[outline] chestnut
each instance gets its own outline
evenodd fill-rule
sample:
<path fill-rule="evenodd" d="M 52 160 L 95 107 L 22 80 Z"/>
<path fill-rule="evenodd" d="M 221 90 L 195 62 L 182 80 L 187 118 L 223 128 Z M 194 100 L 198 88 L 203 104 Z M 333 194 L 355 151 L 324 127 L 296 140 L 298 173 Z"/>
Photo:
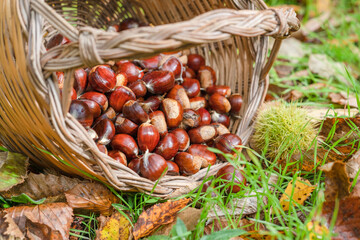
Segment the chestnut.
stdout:
<path fill-rule="evenodd" d="M 122 152 L 126 155 L 127 158 L 135 158 L 138 154 L 138 147 L 135 140 L 130 135 L 126 134 L 118 134 L 114 136 L 111 143 L 113 150 L 118 150 Z"/>
<path fill-rule="evenodd" d="M 108 107 L 108 100 L 106 96 L 102 93 L 92 91 L 90 92 L 86 92 L 80 96 L 80 99 L 86 99 L 94 101 L 100 105 L 102 111 L 104 112 Z"/>
<path fill-rule="evenodd" d="M 53 37 L 52 36 L 49 40 L 46 45 L 46 49 L 48 50 L 52 48 L 57 46 L 62 45 L 69 43 L 70 43 L 70 40 L 62 35 L 63 34 L 58 33 L 57 35 L 56 33 Z"/>
<path fill-rule="evenodd" d="M 155 56 L 147 59 L 137 60 L 134 61 L 144 69 L 148 70 L 157 69 L 159 67 L 161 58 L 160 54 Z"/>
<path fill-rule="evenodd" d="M 139 157 L 137 157 L 133 159 L 129 162 L 128 167 L 138 174 L 140 175 L 140 166 L 141 158 Z"/>
<path fill-rule="evenodd" d="M 92 88 L 96 91 L 104 93 L 113 90 L 116 84 L 116 79 L 114 71 L 107 65 L 99 65 L 92 68 L 89 74 L 89 83 Z"/>
<path fill-rule="evenodd" d="M 130 62 L 125 62 L 121 63 L 118 67 L 117 73 L 121 72 L 126 74 L 127 78 L 129 84 L 138 80 L 139 79 L 143 78 L 144 74 L 142 70 L 134 64 Z"/>
<path fill-rule="evenodd" d="M 209 99 L 209 104 L 211 108 L 219 113 L 227 113 L 230 111 L 231 107 L 230 102 L 223 96 L 217 93 L 211 95 Z"/>
<path fill-rule="evenodd" d="M 148 121 L 149 120 L 149 116 L 148 115 L 139 104 L 138 102 L 133 100 L 128 100 L 123 106 L 122 113 L 123 111 L 124 116 L 132 121 L 137 124 L 140 124 Z"/>
<path fill-rule="evenodd" d="M 164 138 L 160 141 L 155 151 L 155 153 L 156 153 L 162 156 L 165 160 L 169 160 L 173 158 L 175 156 L 179 149 L 180 144 L 175 135 L 176 134 L 171 133 L 167 133 Z"/>
<path fill-rule="evenodd" d="M 193 98 L 197 96 L 200 92 L 200 84 L 198 80 L 197 79 L 189 78 L 184 78 L 183 81 L 182 86 L 184 87 L 185 91 L 189 98 Z"/>
<path fill-rule="evenodd" d="M 114 125 L 112 121 L 106 118 L 97 123 L 93 128 L 96 132 L 98 136 L 98 138 L 97 143 L 101 144 L 106 145 L 110 143 L 115 134 L 115 129 Z"/>
<path fill-rule="evenodd" d="M 163 94 L 167 92 L 174 87 L 175 83 L 175 79 L 173 73 L 168 71 L 153 71 L 146 74 L 145 75 L 142 80 L 144 81 L 147 88 L 150 93 L 155 94 Z"/>
<path fill-rule="evenodd" d="M 130 120 L 119 115 L 120 116 L 117 116 L 115 123 L 115 128 L 116 134 L 122 134 L 120 133 L 127 134 L 132 136 L 136 136 L 138 128 L 138 125 L 133 122 Z"/>
<path fill-rule="evenodd" d="M 150 112 L 149 116 L 151 123 L 158 131 L 161 137 L 163 137 L 168 133 L 166 121 L 164 113 L 161 111 L 156 111 L 151 113 Z"/>
<path fill-rule="evenodd" d="M 101 152 L 107 155 L 108 153 L 108 151 L 105 145 L 97 143 L 99 144 L 96 145 L 100 152 Z"/>
<path fill-rule="evenodd" d="M 239 114 L 243 101 L 242 96 L 239 94 L 235 94 L 231 95 L 228 99 L 230 103 L 231 107 L 231 111 L 230 112 L 234 114 Z"/>
<path fill-rule="evenodd" d="M 246 185 L 246 179 L 244 176 L 244 172 L 241 170 L 236 169 L 235 167 L 230 164 L 226 166 L 225 166 L 218 170 L 217 175 L 216 173 L 216 178 L 220 179 L 224 184 L 234 183 L 234 185 L 227 187 L 226 191 L 228 192 L 235 193 L 239 192 L 242 188 L 242 187 Z"/>
<path fill-rule="evenodd" d="M 196 158 L 200 158 L 202 162 L 202 167 L 207 167 L 210 165 L 214 165 L 216 162 L 216 154 L 210 151 L 206 145 L 196 144 L 194 144 L 189 147 L 188 152 Z"/>
<path fill-rule="evenodd" d="M 210 95 L 215 94 L 213 93 L 217 93 L 225 97 L 229 97 L 231 94 L 231 88 L 229 86 L 221 85 L 213 85 L 206 88 L 206 93 Z"/>
<path fill-rule="evenodd" d="M 183 79 L 186 78 L 190 78 L 192 79 L 196 77 L 196 75 L 194 71 L 190 68 L 189 67 L 185 67 L 185 69 L 183 71 L 182 75 Z"/>
<path fill-rule="evenodd" d="M 214 126 L 210 125 L 206 125 L 191 129 L 188 132 L 188 134 L 190 138 L 190 142 L 193 144 L 204 143 L 209 141 L 215 138 L 217 134 L 216 129 Z"/>
<path fill-rule="evenodd" d="M 175 128 L 179 126 L 183 118 L 183 109 L 179 102 L 173 99 L 169 98 L 165 98 L 162 102 L 161 105 L 162 110 L 164 113 L 166 120 L 168 128 Z"/>
<path fill-rule="evenodd" d="M 117 72 L 116 75 L 116 87 L 122 86 L 126 86 L 128 82 L 126 74 L 123 72 Z"/>
<path fill-rule="evenodd" d="M 217 131 L 217 135 L 219 136 L 225 134 L 230 133 L 229 129 L 222 124 L 220 123 L 212 123 L 211 125 L 215 127 Z"/>
<path fill-rule="evenodd" d="M 224 134 L 217 137 L 214 142 L 214 147 L 226 154 L 231 154 L 234 156 L 236 156 L 236 152 L 233 150 L 240 151 L 241 151 L 242 147 L 240 146 L 242 143 L 240 137 L 234 134 L 228 133 L 229 134 Z M 224 161 L 226 161 L 226 158 L 221 154 L 217 154 L 220 159 Z"/>
<path fill-rule="evenodd" d="M 172 72 L 175 78 L 179 78 L 181 76 L 182 72 L 182 64 L 178 58 L 173 56 L 171 56 L 164 62 L 160 68 L 161 70 L 166 71 Z"/>
<path fill-rule="evenodd" d="M 214 70 L 211 67 L 207 66 L 201 66 L 198 72 L 198 73 L 197 77 L 200 82 L 200 86 L 205 89 L 213 85 L 215 85 L 216 81 L 216 74 Z"/>
<path fill-rule="evenodd" d="M 79 99 L 79 101 L 81 101 L 87 104 L 90 110 L 90 111 L 94 118 L 96 118 L 100 116 L 101 114 L 101 108 L 99 104 L 94 101 L 87 99 Z"/>
<path fill-rule="evenodd" d="M 116 150 L 112 150 L 108 152 L 108 156 L 112 157 L 115 160 L 126 166 L 127 166 L 127 159 L 125 154 L 120 151 Z"/>
<path fill-rule="evenodd" d="M 205 60 L 201 55 L 197 54 L 190 54 L 189 53 L 188 58 L 187 66 L 193 70 L 193 71 L 197 72 L 200 68 L 200 67 L 205 65 Z"/>
<path fill-rule="evenodd" d="M 149 123 L 145 123 L 141 124 L 138 129 L 137 136 L 138 144 L 141 151 L 144 152 L 147 150 L 151 152 L 154 150 L 158 143 L 160 139 L 160 135 L 158 131 L 154 126 Z"/>
<path fill-rule="evenodd" d="M 124 104 L 129 100 L 136 100 L 136 96 L 130 88 L 123 86 L 119 86 L 110 94 L 109 99 L 109 104 L 116 112 L 120 112 L 122 109 Z"/>
<path fill-rule="evenodd" d="M 190 107 L 190 103 L 189 98 L 186 93 L 184 87 L 180 85 L 175 85 L 168 93 L 166 96 L 168 98 L 174 99 L 178 101 L 181 105 L 183 109 L 191 108 Z"/>
<path fill-rule="evenodd" d="M 86 103 L 79 100 L 73 100 L 70 105 L 69 112 L 75 119 L 79 121 L 79 122 L 83 127 L 87 129 L 90 128 L 93 122 L 93 116 L 87 104 Z"/>
<path fill-rule="evenodd" d="M 191 109 L 185 109 L 183 112 L 183 117 L 182 124 L 186 125 L 185 126 L 185 127 L 192 128 L 198 127 L 200 125 L 201 119 L 199 113 Z"/>
<path fill-rule="evenodd" d="M 111 107 L 107 109 L 104 114 L 103 114 L 97 118 L 95 120 L 93 124 L 93 126 L 95 126 L 102 120 L 107 118 L 108 119 L 112 121 L 114 121 L 116 117 L 116 114 L 114 110 Z"/>
<path fill-rule="evenodd" d="M 180 152 L 175 156 L 175 160 L 174 161 L 178 166 L 181 172 L 186 175 L 192 175 L 196 173 L 200 170 L 202 164 L 202 160 L 198 158 L 194 158 L 194 156 L 189 153 L 185 152 Z"/>
<path fill-rule="evenodd" d="M 165 161 L 167 162 L 168 172 L 167 170 L 167 175 L 174 176 L 179 176 L 179 169 L 178 165 L 174 162 L 170 161 Z"/>
<path fill-rule="evenodd" d="M 147 92 L 147 89 L 145 84 L 144 81 L 140 80 L 138 80 L 134 82 L 130 84 L 129 83 L 129 88 L 131 89 L 138 99 L 139 98 L 145 96 Z"/>
<path fill-rule="evenodd" d="M 79 95 L 83 93 L 86 89 L 87 88 L 88 80 L 86 71 L 83 69 L 76 69 L 74 75 L 74 88 Z"/>
<path fill-rule="evenodd" d="M 188 133 L 183 129 L 178 128 L 171 131 L 171 133 L 175 135 L 179 143 L 179 151 L 186 151 L 190 145 L 190 139 Z"/>
<path fill-rule="evenodd" d="M 217 111 L 212 111 L 211 114 L 211 122 L 214 123 L 220 123 L 224 125 L 224 126 L 228 128 L 230 124 L 230 120 L 229 116 L 225 115 L 227 114 L 222 114 L 215 112 Z"/>
<path fill-rule="evenodd" d="M 145 100 L 144 101 L 139 103 L 146 113 L 153 112 L 157 110 L 160 107 L 161 101 L 164 99 L 160 96 L 151 96 Z"/>
<path fill-rule="evenodd" d="M 211 116 L 210 114 L 206 109 L 202 107 L 197 110 L 197 112 L 200 116 L 200 121 L 199 126 L 208 125 L 211 123 Z"/>
<path fill-rule="evenodd" d="M 196 111 L 197 110 L 200 108 L 205 108 L 207 104 L 206 99 L 203 97 L 193 97 L 195 98 L 190 98 L 190 108 Z"/>
<path fill-rule="evenodd" d="M 151 180 L 151 181 L 155 181 L 159 179 L 161 176 L 166 174 L 167 168 L 167 163 L 165 159 L 161 156 L 155 153 L 149 153 L 149 151 L 146 151 L 142 158 L 140 162 L 140 171 L 142 176 Z"/>

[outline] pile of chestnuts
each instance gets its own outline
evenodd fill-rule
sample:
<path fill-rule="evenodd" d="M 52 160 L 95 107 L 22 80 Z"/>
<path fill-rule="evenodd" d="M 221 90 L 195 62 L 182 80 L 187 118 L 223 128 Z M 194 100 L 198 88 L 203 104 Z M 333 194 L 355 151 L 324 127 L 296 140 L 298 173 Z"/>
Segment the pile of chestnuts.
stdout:
<path fill-rule="evenodd" d="M 177 53 L 165 53 L 146 59 L 129 61 L 123 60 L 116 62 L 110 62 L 90 68 L 76 70 L 74 76 L 74 84 L 71 97 L 70 114 L 79 121 L 96 143 L 100 151 L 127 166 L 140 175 L 153 181 L 157 180 L 163 175 L 191 175 L 219 161 L 226 161 L 223 155 L 214 153 L 208 150 L 208 146 L 214 147 L 228 154 L 236 155 L 233 149 L 240 150 L 241 140 L 239 136 L 230 133 L 228 129 L 230 122 L 229 115 L 233 114 L 238 115 L 242 104 L 242 97 L 238 94 L 233 94 L 229 86 L 216 85 L 216 75 L 214 69 L 206 65 L 203 56 L 196 54 L 183 55 Z M 49 40 L 47 48 L 70 43 L 67 39 L 58 34 Z M 57 79 L 61 95 L 64 79 L 64 72 L 56 72 Z M 130 28 L 126 25 L 115 29 L 122 30 Z"/>

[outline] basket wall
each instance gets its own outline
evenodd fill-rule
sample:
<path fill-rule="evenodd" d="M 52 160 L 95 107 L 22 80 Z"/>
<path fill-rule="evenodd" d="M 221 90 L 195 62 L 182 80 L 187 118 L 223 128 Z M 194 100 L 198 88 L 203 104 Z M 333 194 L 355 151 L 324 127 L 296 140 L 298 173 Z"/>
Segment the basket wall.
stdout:
<path fill-rule="evenodd" d="M 131 170 L 99 152 L 95 144 L 87 135 L 86 131 L 67 111 L 70 103 L 68 99 L 73 81 L 72 76 L 74 69 L 84 66 L 92 66 L 110 59 L 123 59 L 147 57 L 162 51 L 188 48 L 205 56 L 207 63 L 216 70 L 218 79 L 217 84 L 228 84 L 233 91 L 243 95 L 244 101 L 240 116 L 232 118 L 231 131 L 239 135 L 246 144 L 252 130 L 253 118 L 266 93 L 267 85 L 267 74 L 275 58 L 281 40 L 276 40 L 272 54 L 268 57 L 268 35 L 281 37 L 298 28 L 297 20 L 292 11 L 279 12 L 266 9 L 266 5 L 260 0 L 192 1 L 172 0 L 82 1 L 46 1 L 48 5 L 39 0 L 2 0 L 4 7 L 0 18 L 4 27 L 0 41 L 0 88 L 0 139 L 10 150 L 24 152 L 40 165 L 56 167 L 66 173 L 81 175 L 91 174 L 103 181 L 107 181 L 119 190 L 151 192 L 154 183 L 139 176 Z M 199 181 L 205 176 L 207 168 L 190 177 L 163 177 L 152 194 L 166 197 L 187 192 L 197 186 Z M 108 33 L 94 29 L 105 29 L 109 26 L 131 17 L 158 26 L 125 31 L 121 33 Z M 46 51 L 44 47 L 45 41 L 58 31 L 74 42 L 67 47 L 62 46 Z M 63 102 L 60 102 L 58 86 L 52 75 L 56 71 L 64 71 L 66 76 L 63 94 Z M 208 11 L 225 7 L 238 10 L 246 9 L 255 11 L 238 11 L 228 10 L 213 12 Z M 208 174 L 214 173 L 223 165 L 219 164 L 212 167 Z M 181 21 L 197 18 L 187 24 Z M 242 19 L 241 27 L 235 25 Z M 196 17 L 204 13 L 208 13 L 202 17 Z M 53 156 L 40 149 L 53 153 Z"/>

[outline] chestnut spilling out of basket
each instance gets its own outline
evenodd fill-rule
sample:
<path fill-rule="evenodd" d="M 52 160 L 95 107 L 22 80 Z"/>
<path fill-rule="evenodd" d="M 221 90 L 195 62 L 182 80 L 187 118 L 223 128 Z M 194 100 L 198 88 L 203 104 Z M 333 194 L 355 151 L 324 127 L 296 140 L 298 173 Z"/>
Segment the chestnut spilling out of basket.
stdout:
<path fill-rule="evenodd" d="M 99 150 L 128 167 L 142 176 L 154 181 L 160 178 L 165 172 L 169 175 L 191 175 L 197 173 L 200 169 L 215 164 L 217 160 L 226 161 L 223 155 L 214 153 L 208 150 L 207 146 L 214 147 L 228 154 L 236 155 L 233 149 L 240 150 L 241 140 L 239 136 L 230 133 L 228 129 L 230 122 L 229 114 L 238 115 L 242 104 L 242 97 L 238 94 L 232 94 L 230 86 L 216 85 L 216 73 L 210 66 L 206 66 L 204 58 L 197 54 L 182 55 L 178 53 L 165 53 L 147 59 L 130 61 L 124 60 L 75 71 L 74 78 L 75 79 L 71 97 L 70 114 L 78 120 L 97 144 Z M 58 35 L 49 40 L 48 48 L 61 44 L 69 43 L 66 39 Z M 63 72 L 56 72 L 61 93 L 65 76 Z"/>

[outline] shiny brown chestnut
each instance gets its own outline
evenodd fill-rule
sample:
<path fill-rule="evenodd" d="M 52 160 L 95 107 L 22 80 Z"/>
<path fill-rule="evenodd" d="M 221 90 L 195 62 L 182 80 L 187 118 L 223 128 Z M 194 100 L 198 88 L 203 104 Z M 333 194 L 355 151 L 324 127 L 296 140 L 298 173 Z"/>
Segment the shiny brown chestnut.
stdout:
<path fill-rule="evenodd" d="M 228 115 L 224 114 L 217 113 L 216 111 L 211 111 L 211 122 L 214 123 L 220 123 L 224 125 L 224 126 L 228 128 L 230 124 L 230 119 Z"/>
<path fill-rule="evenodd" d="M 95 120 L 93 124 L 93 126 L 96 126 L 101 120 L 106 119 L 106 118 L 112 120 L 110 121 L 114 121 L 116 117 L 116 113 L 113 109 L 113 108 L 109 107 L 111 108 L 109 108 L 104 112 L 106 113 L 104 113 L 97 118 Z"/>
<path fill-rule="evenodd" d="M 211 123 L 211 116 L 210 114 L 206 109 L 202 107 L 197 110 L 197 112 L 200 116 L 200 121 L 199 126 L 208 125 Z"/>
<path fill-rule="evenodd" d="M 183 112 L 183 117 L 182 124 L 187 128 L 194 128 L 200 126 L 201 118 L 199 113 L 198 112 L 191 109 L 185 109 Z"/>
<path fill-rule="evenodd" d="M 149 116 L 151 123 L 158 131 L 161 137 L 161 138 L 165 136 L 168 132 L 167 127 L 167 125 L 164 113 L 161 111 L 156 111 L 151 113 L 150 112 Z"/>
<path fill-rule="evenodd" d="M 179 85 L 175 85 L 168 93 L 166 96 L 168 98 L 174 99 L 178 101 L 181 105 L 183 109 L 187 109 L 190 108 L 190 103 L 189 98 L 187 95 L 185 90 L 183 86 Z"/>
<path fill-rule="evenodd" d="M 96 118 L 100 116 L 101 114 L 101 108 L 99 104 L 94 101 L 87 99 L 79 99 L 79 101 L 81 101 L 87 104 L 90 110 L 90 111 L 94 118 Z"/>
<path fill-rule="evenodd" d="M 156 55 L 156 56 L 146 59 L 137 60 L 133 61 L 135 62 L 139 65 L 144 69 L 148 70 L 157 69 L 159 67 L 160 63 L 161 57 L 160 55 Z"/>
<path fill-rule="evenodd" d="M 74 75 L 74 88 L 79 95 L 83 93 L 86 90 L 88 82 L 88 79 L 86 71 L 83 69 L 76 69 Z"/>
<path fill-rule="evenodd" d="M 171 131 L 171 133 L 175 135 L 179 143 L 179 151 L 186 151 L 190 145 L 190 139 L 188 133 L 183 129 L 178 128 Z"/>
<path fill-rule="evenodd" d="M 87 104 L 79 100 L 73 100 L 70 105 L 69 112 L 75 119 L 79 121 L 79 122 L 83 127 L 87 129 L 90 128 L 93 122 L 93 116 Z"/>
<path fill-rule="evenodd" d="M 167 133 L 164 138 L 160 141 L 155 151 L 155 153 L 156 153 L 162 156 L 165 160 L 169 160 L 173 158 L 175 156 L 179 149 L 180 144 L 175 135 L 176 134 L 171 133 Z"/>
<path fill-rule="evenodd" d="M 129 162 L 128 167 L 138 174 L 140 175 L 140 167 L 141 157 L 137 157 L 133 159 Z"/>
<path fill-rule="evenodd" d="M 127 78 L 129 84 L 136 81 L 144 76 L 144 74 L 142 70 L 134 64 L 130 62 L 123 62 L 122 64 L 118 65 L 118 69 L 117 73 L 118 73 L 122 72 L 126 74 Z"/>
<path fill-rule="evenodd" d="M 108 156 L 112 157 L 115 160 L 126 166 L 127 166 L 127 159 L 125 154 L 120 151 L 116 150 L 112 150 L 108 152 Z"/>
<path fill-rule="evenodd" d="M 173 99 L 169 98 L 166 98 L 162 101 L 161 106 L 161 107 L 166 119 L 166 121 L 168 128 L 175 128 L 179 126 L 183 118 L 183 109 L 179 102 Z"/>
<path fill-rule="evenodd" d="M 195 157 L 189 153 L 185 152 L 180 152 L 175 156 L 175 160 L 174 161 L 178 166 L 180 170 L 180 172 L 186 175 L 192 175 L 196 173 L 200 170 L 202 163 L 201 159 L 197 158 L 193 158 Z"/>
<path fill-rule="evenodd" d="M 116 112 L 120 112 L 122 109 L 124 104 L 129 100 L 136 100 L 136 96 L 130 88 L 123 86 L 119 86 L 110 94 L 109 99 L 109 104 Z"/>
<path fill-rule="evenodd" d="M 131 89 L 138 99 L 139 98 L 145 96 L 147 92 L 147 89 L 145 84 L 144 81 L 140 80 L 138 80 L 134 82 L 128 85 L 130 86 L 127 86 Z"/>
<path fill-rule="evenodd" d="M 138 147 L 135 140 L 130 135 L 126 134 L 116 134 L 113 138 L 111 144 L 113 150 L 118 150 L 122 152 L 126 155 L 126 157 L 130 159 L 135 158 L 138 154 Z"/>
<path fill-rule="evenodd" d="M 213 93 L 217 93 L 225 97 L 229 97 L 231 94 L 231 88 L 229 86 L 221 85 L 213 85 L 206 88 L 206 93 L 210 95 L 215 94 Z"/>
<path fill-rule="evenodd" d="M 108 153 L 108 151 L 105 145 L 99 144 L 95 145 L 98 147 L 99 151 L 107 155 Z"/>
<path fill-rule="evenodd" d="M 230 133 L 229 129 L 222 124 L 220 123 L 211 123 L 211 125 L 215 127 L 217 131 L 217 135 L 219 136 L 225 134 Z"/>
<path fill-rule="evenodd" d="M 229 133 L 228 134 L 224 134 L 217 137 L 214 142 L 214 147 L 226 154 L 231 154 L 234 156 L 236 156 L 236 152 L 235 152 L 232 150 L 241 151 L 242 147 L 241 146 L 242 142 L 239 136 Z M 224 161 L 226 161 L 226 158 L 221 154 L 217 154 L 220 159 Z"/>
<path fill-rule="evenodd" d="M 244 172 L 241 170 L 236 169 L 235 167 L 230 164 L 228 165 L 223 167 L 217 172 L 216 177 L 217 178 L 221 179 L 222 183 L 226 184 L 233 183 L 233 185 L 232 186 L 228 186 L 226 190 L 227 192 L 236 193 L 240 191 L 246 184 L 247 183 Z"/>
<path fill-rule="evenodd" d="M 178 165 L 174 162 L 170 161 L 165 161 L 167 162 L 168 172 L 167 170 L 167 175 L 174 176 L 179 176 L 179 169 Z"/>
<path fill-rule="evenodd" d="M 114 89 L 114 88 L 116 84 L 116 79 L 114 71 L 107 65 L 99 65 L 92 68 L 89 74 L 89 83 L 92 88 L 96 91 L 104 93 L 108 92 Z"/>
<path fill-rule="evenodd" d="M 138 128 L 138 125 L 133 122 L 130 120 L 119 115 L 120 116 L 117 116 L 115 123 L 115 128 L 116 134 L 127 134 L 132 136 L 136 136 Z"/>
<path fill-rule="evenodd" d="M 187 66 L 193 70 L 193 71 L 197 72 L 200 68 L 200 67 L 205 65 L 205 60 L 201 55 L 197 54 L 189 54 L 188 57 L 188 61 Z"/>
<path fill-rule="evenodd" d="M 148 121 L 149 120 L 149 116 L 148 115 L 139 104 L 138 102 L 133 100 L 128 100 L 123 106 L 122 112 L 126 118 L 130 119 L 132 121 L 137 124 L 140 124 Z"/>
<path fill-rule="evenodd" d="M 200 92 L 200 84 L 198 80 L 197 79 L 189 78 L 184 78 L 183 81 L 182 86 L 184 87 L 185 91 L 189 98 L 193 98 L 197 96 Z"/>
<path fill-rule="evenodd" d="M 163 94 L 167 92 L 174 87 L 175 83 L 175 78 L 173 73 L 168 71 L 153 71 L 148 73 L 141 79 L 144 81 L 148 91 L 153 94 Z"/>
<path fill-rule="evenodd" d="M 215 85 L 216 81 L 216 74 L 214 70 L 209 66 L 201 66 L 198 72 L 198 73 L 197 77 L 200 82 L 201 88 L 205 89 L 213 85 Z"/>
<path fill-rule="evenodd" d="M 190 141 L 192 144 L 196 144 L 203 143 L 207 142 L 215 138 L 217 134 L 216 129 L 214 126 L 210 125 L 205 125 L 196 128 L 190 129 L 188 132 L 189 138 L 190 136 Z"/>
<path fill-rule="evenodd" d="M 93 128 L 96 132 L 98 136 L 98 138 L 97 143 L 101 144 L 106 145 L 110 143 L 115 134 L 115 129 L 114 125 L 112 121 L 108 119 L 103 119 L 96 125 Z"/>
<path fill-rule="evenodd" d="M 184 71 L 183 69 L 182 77 L 185 78 L 195 78 L 196 76 L 195 72 L 190 68 L 189 67 L 185 67 Z"/>
<path fill-rule="evenodd" d="M 114 87 L 125 86 L 126 86 L 128 82 L 127 76 L 126 73 L 122 72 L 117 72 L 116 75 L 116 86 Z"/>
<path fill-rule="evenodd" d="M 155 181 L 159 179 L 161 176 L 166 174 L 167 168 L 167 163 L 165 159 L 161 156 L 155 153 L 149 153 L 149 151 L 146 151 L 141 160 L 140 165 L 140 171 L 142 176 L 151 180 L 151 181 Z"/>
<path fill-rule="evenodd" d="M 199 144 L 194 144 L 190 146 L 187 152 L 194 156 L 194 158 L 200 158 L 202 162 L 202 167 L 207 167 L 210 165 L 214 165 L 216 162 L 216 154 L 208 150 L 208 146 Z"/>
<path fill-rule="evenodd" d="M 144 101 L 139 103 L 146 113 L 154 112 L 154 111 L 158 110 L 163 99 L 163 97 L 159 96 L 151 96 L 145 100 Z"/>
<path fill-rule="evenodd" d="M 102 112 L 106 111 L 108 107 L 108 100 L 106 96 L 102 93 L 92 91 L 90 92 L 86 92 L 79 97 L 81 99 L 88 99 L 94 101 L 100 105 Z"/>
<path fill-rule="evenodd" d="M 70 41 L 70 40 L 62 35 L 63 34 L 57 33 L 59 34 L 55 34 L 53 37 L 52 36 L 49 40 L 46 45 L 46 49 L 48 50 L 56 46 L 63 45 L 71 42 Z"/>
<path fill-rule="evenodd" d="M 221 114 L 227 113 L 231 110 L 231 106 L 229 101 L 223 96 L 217 93 L 211 95 L 209 99 L 209 104 L 212 109 L 219 113 L 223 113 Z"/>
<path fill-rule="evenodd" d="M 228 98 L 228 99 L 230 103 L 231 107 L 231 111 L 230 112 L 234 114 L 239 114 L 239 112 L 240 112 L 243 101 L 243 99 L 241 95 L 239 94 L 234 94 L 232 95 Z"/>
<path fill-rule="evenodd" d="M 205 108 L 207 104 L 206 99 L 203 97 L 193 97 L 195 98 L 190 98 L 190 108 L 196 111 L 197 110 L 200 108 Z"/>
<path fill-rule="evenodd" d="M 146 122 L 146 123 L 141 124 L 138 129 L 137 136 L 138 145 L 141 151 L 144 152 L 147 150 L 150 152 L 154 150 L 158 143 L 160 139 L 160 135 L 157 129 L 151 124 Z"/>
<path fill-rule="evenodd" d="M 175 78 L 179 78 L 181 76 L 182 72 L 182 64 L 178 58 L 173 56 L 171 56 L 164 62 L 160 68 L 161 70 L 166 71 L 172 72 Z"/>

